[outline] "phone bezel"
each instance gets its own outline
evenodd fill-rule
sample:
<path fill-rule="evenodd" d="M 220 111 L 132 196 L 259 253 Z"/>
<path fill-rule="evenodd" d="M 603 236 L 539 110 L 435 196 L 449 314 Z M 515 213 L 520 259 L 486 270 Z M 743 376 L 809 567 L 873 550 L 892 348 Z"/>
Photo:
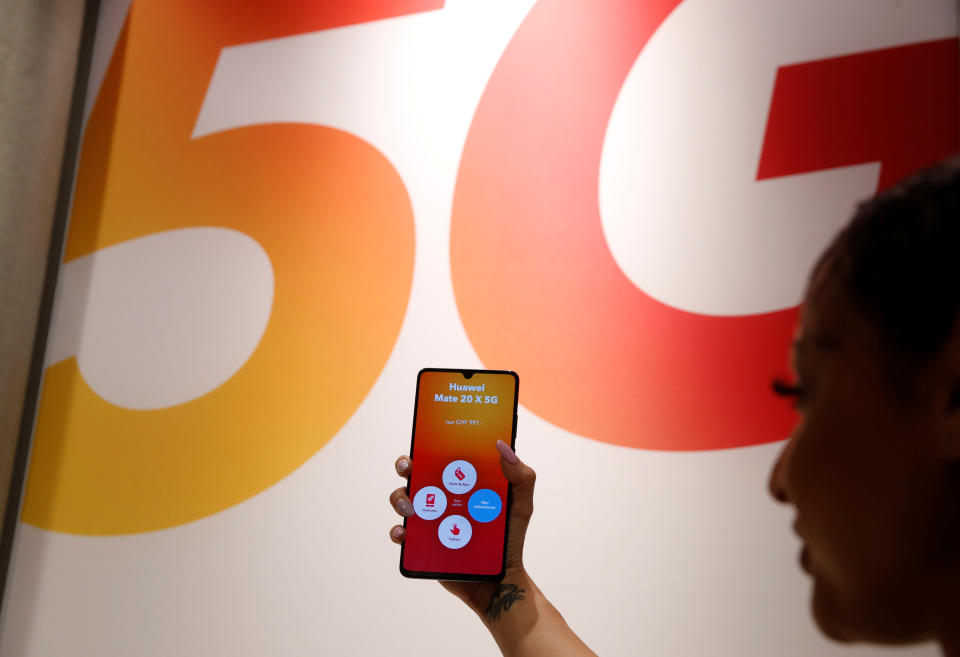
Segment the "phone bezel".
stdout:
<path fill-rule="evenodd" d="M 405 577 L 417 579 L 432 579 L 452 581 L 500 581 L 504 578 L 506 566 L 507 538 L 510 522 L 510 513 L 512 506 L 512 485 L 508 481 L 506 505 L 504 509 L 505 519 L 500 573 L 490 575 L 479 575 L 467 573 L 418 571 L 406 569 L 403 564 L 406 544 L 401 544 L 401 549 L 399 567 L 401 574 Z M 468 381 L 474 374 L 495 374 L 512 376 L 514 380 L 514 398 L 510 442 L 511 449 L 515 449 L 519 387 L 519 377 L 516 372 L 507 370 L 468 369 L 460 368 L 423 368 L 418 372 L 414 403 L 414 411 L 409 454 L 414 461 L 417 415 L 419 408 L 419 391 L 423 373 L 461 373 Z M 406 493 L 409 498 L 411 478 L 407 476 Z M 403 526 L 406 530 L 408 518 L 404 517 Z"/>

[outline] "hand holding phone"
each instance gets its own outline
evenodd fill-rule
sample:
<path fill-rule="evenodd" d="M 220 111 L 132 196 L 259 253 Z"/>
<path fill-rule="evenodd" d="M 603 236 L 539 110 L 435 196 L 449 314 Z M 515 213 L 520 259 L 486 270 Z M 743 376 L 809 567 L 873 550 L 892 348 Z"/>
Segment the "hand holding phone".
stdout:
<path fill-rule="evenodd" d="M 506 535 L 504 576 L 502 582 L 495 578 L 475 578 L 471 581 L 441 580 L 440 584 L 466 604 L 482 619 L 497 643 L 507 655 L 507 646 L 517 646 L 519 641 L 528 641 L 535 631 L 536 637 L 535 643 L 556 653 L 556 647 L 565 646 L 563 654 L 596 656 L 576 635 L 527 574 L 523 562 L 523 549 L 526 530 L 532 514 L 534 488 L 536 477 L 534 471 L 520 460 L 509 445 L 499 440 L 495 444 L 502 476 L 510 483 L 509 528 Z M 409 485 L 398 488 L 390 495 L 391 506 L 406 519 L 415 516 L 414 508 L 407 494 L 411 489 Z M 400 456 L 394 464 L 399 476 L 409 479 L 415 476 L 418 467 L 409 456 Z M 395 524 L 390 531 L 391 541 L 404 546 L 408 528 Z"/>
<path fill-rule="evenodd" d="M 514 372 L 425 369 L 418 376 L 410 454 L 417 466 L 412 472 L 404 495 L 413 512 L 405 518 L 400 563 L 400 572 L 408 577 L 469 581 L 497 581 L 503 578 L 506 567 L 508 525 L 512 500 L 510 483 L 501 469 L 497 440 L 513 446 L 515 438 L 518 378 Z"/>
<path fill-rule="evenodd" d="M 509 445 L 498 441 L 496 447 L 500 455 L 501 471 L 510 484 L 512 500 L 507 537 L 505 581 L 522 581 L 526 576 L 523 559 L 525 535 L 533 511 L 533 496 L 536 478 L 536 473 L 517 457 Z M 447 581 L 441 580 L 440 584 L 468 605 L 480 616 L 485 616 L 491 597 L 498 589 L 500 581 Z M 389 495 L 391 507 L 400 515 L 405 517 L 414 514 L 412 505 L 406 494 L 407 486 L 400 486 Z M 408 455 L 402 455 L 395 460 L 395 472 L 405 479 L 409 478 L 414 465 Z M 406 529 L 401 525 L 393 525 L 389 533 L 391 540 L 400 546 L 405 542 Z"/>

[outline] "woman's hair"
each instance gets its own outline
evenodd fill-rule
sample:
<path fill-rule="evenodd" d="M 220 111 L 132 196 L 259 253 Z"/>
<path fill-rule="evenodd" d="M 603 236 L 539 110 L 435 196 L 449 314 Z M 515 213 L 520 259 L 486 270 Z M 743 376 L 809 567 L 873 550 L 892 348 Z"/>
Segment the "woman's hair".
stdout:
<path fill-rule="evenodd" d="M 924 364 L 944 347 L 953 329 L 960 307 L 960 157 L 955 157 L 914 175 L 860 205 L 851 223 L 838 235 L 821 262 L 827 268 L 826 277 L 836 276 L 852 303 L 878 330 L 884 348 L 899 363 Z"/>

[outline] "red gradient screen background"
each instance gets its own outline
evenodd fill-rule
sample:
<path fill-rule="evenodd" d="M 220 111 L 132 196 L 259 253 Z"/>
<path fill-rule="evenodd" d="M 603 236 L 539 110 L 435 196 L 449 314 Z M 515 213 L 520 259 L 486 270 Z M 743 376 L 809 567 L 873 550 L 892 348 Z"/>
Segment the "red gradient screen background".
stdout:
<path fill-rule="evenodd" d="M 496 575 L 501 572 L 508 505 L 508 483 L 501 473 L 496 442 L 499 438 L 512 446 L 518 384 L 518 379 L 511 373 L 476 373 L 468 380 L 461 371 L 425 371 L 420 372 L 411 451 L 413 466 L 408 492 L 411 499 L 425 486 L 437 486 L 447 497 L 446 511 L 435 520 L 425 520 L 415 515 L 406 520 L 407 534 L 401 557 L 402 568 L 414 572 L 480 575 Z M 451 461 L 467 460 L 477 471 L 477 483 L 466 493 L 456 496 L 445 488 L 442 481 L 443 470 Z M 437 534 L 439 524 L 449 515 L 461 515 L 469 519 L 473 536 L 467 545 L 459 549 L 450 549 L 442 545 Z M 482 489 L 492 489 L 500 498 L 503 507 L 496 519 L 487 523 L 476 522 L 468 513 L 467 503 L 472 493 Z M 456 395 L 477 393 L 450 391 L 449 383 L 464 385 L 486 385 L 482 395 L 498 396 L 498 404 L 435 402 L 435 394 Z M 446 423 L 458 419 L 479 420 L 479 425 Z"/>

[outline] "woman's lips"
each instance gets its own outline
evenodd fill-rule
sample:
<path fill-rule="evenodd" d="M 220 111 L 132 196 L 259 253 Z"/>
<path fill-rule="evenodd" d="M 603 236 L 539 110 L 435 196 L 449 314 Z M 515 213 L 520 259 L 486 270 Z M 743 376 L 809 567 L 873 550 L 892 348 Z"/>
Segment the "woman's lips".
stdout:
<path fill-rule="evenodd" d="M 804 544 L 802 547 L 799 558 L 801 568 L 808 573 L 812 573 L 811 569 L 812 565 L 811 559 L 808 547 Z M 803 541 L 803 536 L 800 530 L 799 520 L 794 522 L 793 527 L 794 531 L 799 538 Z"/>
<path fill-rule="evenodd" d="M 811 566 L 811 560 L 808 548 L 805 545 L 800 552 L 800 564 L 802 569 L 809 574 L 812 573 Z"/>

